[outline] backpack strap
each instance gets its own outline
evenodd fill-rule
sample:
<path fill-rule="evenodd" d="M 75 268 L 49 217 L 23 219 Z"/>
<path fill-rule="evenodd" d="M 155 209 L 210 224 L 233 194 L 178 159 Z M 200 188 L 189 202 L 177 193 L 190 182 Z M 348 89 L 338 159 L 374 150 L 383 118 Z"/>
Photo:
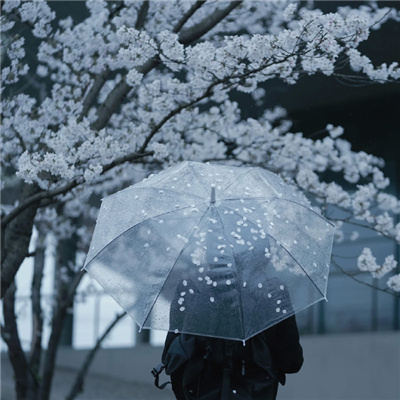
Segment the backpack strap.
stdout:
<path fill-rule="evenodd" d="M 222 381 L 221 395 L 220 400 L 228 400 L 230 392 L 230 385 L 231 375 L 233 367 L 233 362 L 232 358 L 234 350 L 235 343 L 230 340 L 225 342 L 225 356 L 223 372 Z"/>
<path fill-rule="evenodd" d="M 159 376 L 161 373 L 165 368 L 165 367 L 164 363 L 161 363 L 154 367 L 151 372 L 154 377 L 155 377 L 155 381 L 154 383 L 156 387 L 160 389 L 164 389 L 168 384 L 171 384 L 170 380 L 160 385 L 159 382 Z"/>

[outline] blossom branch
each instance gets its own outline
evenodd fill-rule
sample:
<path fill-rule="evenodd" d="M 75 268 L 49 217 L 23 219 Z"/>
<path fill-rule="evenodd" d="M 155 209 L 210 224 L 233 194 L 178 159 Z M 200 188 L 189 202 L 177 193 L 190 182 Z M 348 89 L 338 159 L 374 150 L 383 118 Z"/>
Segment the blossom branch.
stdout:
<path fill-rule="evenodd" d="M 349 277 L 358 283 L 379 291 L 390 294 L 396 297 L 400 297 L 400 293 L 397 293 L 389 289 L 385 288 L 381 288 L 375 285 L 369 283 L 355 277 L 358 274 L 354 274 L 347 271 L 343 268 L 332 258 L 332 263 L 340 272 Z"/>
<path fill-rule="evenodd" d="M 111 117 L 121 105 L 132 88 L 126 81 L 126 75 L 122 79 L 111 92 L 105 101 L 100 107 L 98 112 L 96 121 L 92 125 L 93 130 L 100 130 L 104 128 Z M 243 2 L 241 1 L 232 1 L 229 6 L 214 13 L 203 20 L 204 25 L 196 25 L 182 32 L 179 36 L 179 42 L 182 44 L 187 45 L 198 39 L 213 28 L 231 12 Z M 144 75 L 148 74 L 153 69 L 158 65 L 160 61 L 158 57 L 148 60 L 143 66 L 137 68 L 138 72 Z M 186 15 L 178 23 L 173 30 L 176 34 L 182 28 L 184 23 L 189 19 L 200 6 L 201 5 L 196 3 L 197 5 L 196 9 L 191 8 Z"/>

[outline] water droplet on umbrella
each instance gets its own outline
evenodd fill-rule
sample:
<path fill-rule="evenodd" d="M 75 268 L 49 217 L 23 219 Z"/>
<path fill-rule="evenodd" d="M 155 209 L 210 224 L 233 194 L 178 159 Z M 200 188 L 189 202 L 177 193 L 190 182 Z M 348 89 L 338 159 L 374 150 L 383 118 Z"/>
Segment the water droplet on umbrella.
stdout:
<path fill-rule="evenodd" d="M 247 286 L 247 282 L 243 282 L 243 287 L 246 287 Z"/>
<path fill-rule="evenodd" d="M 288 312 L 286 310 L 282 310 L 282 313 L 285 314 Z"/>
<path fill-rule="evenodd" d="M 277 300 L 277 304 L 280 304 L 281 302 L 281 300 Z"/>
<path fill-rule="evenodd" d="M 179 298 L 178 303 L 178 304 L 182 305 L 184 301 L 184 299 L 183 297 Z"/>
<path fill-rule="evenodd" d="M 180 310 L 182 313 L 185 309 L 185 307 L 180 307 L 179 311 Z"/>
<path fill-rule="evenodd" d="M 263 284 L 262 286 L 262 283 L 258 283 L 258 287 L 261 288 L 262 288 Z"/>
<path fill-rule="evenodd" d="M 276 308 L 276 312 L 280 312 L 280 308 L 278 308 L 280 307 Z"/>
<path fill-rule="evenodd" d="M 227 285 L 231 285 L 231 280 L 228 279 L 226 282 Z"/>
<path fill-rule="evenodd" d="M 214 302 L 215 301 L 214 297 L 210 297 L 210 302 Z"/>
<path fill-rule="evenodd" d="M 187 286 L 187 283 L 189 283 L 185 280 L 183 280 L 183 285 L 186 286 Z"/>
<path fill-rule="evenodd" d="M 268 298 L 271 298 L 272 297 L 271 293 L 268 293 Z"/>
<path fill-rule="evenodd" d="M 282 284 L 280 287 L 281 290 L 284 290 L 284 286 Z"/>

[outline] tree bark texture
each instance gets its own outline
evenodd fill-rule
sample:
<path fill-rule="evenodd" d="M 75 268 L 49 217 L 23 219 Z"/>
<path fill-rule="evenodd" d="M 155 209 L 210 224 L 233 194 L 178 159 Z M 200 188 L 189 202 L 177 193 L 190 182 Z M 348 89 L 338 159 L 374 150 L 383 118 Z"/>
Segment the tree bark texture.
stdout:
<path fill-rule="evenodd" d="M 31 288 L 31 299 L 32 321 L 32 333 L 31 346 L 29 360 L 30 369 L 35 376 L 39 377 L 42 351 L 43 314 L 41 303 L 41 287 L 43 276 L 45 256 L 45 246 L 39 235 L 38 243 L 36 247 L 34 261 L 34 269 Z"/>
<path fill-rule="evenodd" d="M 44 360 L 43 369 L 40 392 L 40 400 L 49 400 L 51 391 L 51 387 L 55 369 L 56 359 L 58 348 L 64 325 L 65 316 L 73 303 L 74 296 L 77 288 L 81 280 L 85 273 L 85 271 L 80 271 L 76 273 L 69 286 L 66 290 L 59 294 L 57 300 L 57 304 L 53 312 L 53 315 L 51 327 L 51 333 Z"/>
<path fill-rule="evenodd" d="M 34 203 L 25 209 L 5 227 L 2 230 L 2 236 L 1 277 L 1 298 L 3 298 L 7 290 L 14 280 L 16 274 L 20 266 L 29 252 L 29 245 L 32 233 L 33 225 L 39 203 Z M 38 192 L 37 186 L 24 184 L 21 198 L 24 199 L 29 197 Z"/>
<path fill-rule="evenodd" d="M 8 355 L 15 374 L 15 382 L 16 396 L 17 400 L 36 400 L 37 398 L 38 386 L 30 372 L 29 366 L 24 352 L 21 345 L 18 334 L 18 330 L 16 321 L 15 306 L 15 297 L 16 287 L 14 281 L 9 287 L 9 288 L 3 299 L 4 329 L 2 336 L 8 347 Z"/>

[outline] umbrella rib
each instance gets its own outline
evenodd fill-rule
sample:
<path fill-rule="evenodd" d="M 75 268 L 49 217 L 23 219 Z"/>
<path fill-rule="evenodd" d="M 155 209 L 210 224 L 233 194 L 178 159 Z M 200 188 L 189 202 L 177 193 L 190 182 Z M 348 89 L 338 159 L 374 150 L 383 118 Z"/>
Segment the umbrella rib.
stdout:
<path fill-rule="evenodd" d="M 188 165 L 191 169 L 193 174 L 195 175 L 197 179 L 202 185 L 206 191 L 210 188 L 207 188 L 205 184 L 201 178 L 200 177 L 193 165 L 194 164 L 190 163 Z"/>
<path fill-rule="evenodd" d="M 303 271 L 307 276 L 318 291 L 324 298 L 326 297 L 325 295 L 319 288 L 314 281 L 303 267 L 291 253 L 287 250 L 285 246 L 283 246 L 279 241 L 279 247 L 280 245 L 283 249 L 295 262 Z M 267 233 L 268 235 L 276 241 L 277 240 Z"/>
<path fill-rule="evenodd" d="M 325 297 L 325 296 L 315 283 L 307 272 L 303 267 L 296 259 L 288 250 L 285 246 L 282 245 L 282 243 L 278 242 L 278 240 L 268 232 L 265 232 L 266 234 L 267 235 L 275 241 L 295 262 L 303 271 L 308 277 L 313 284 L 317 289 L 322 296 Z M 249 220 L 252 224 L 256 226 L 256 224 L 248 217 L 247 216 L 248 222 Z M 297 204 L 299 203 L 294 202 L 293 203 Z M 235 213 L 237 212 L 233 210 Z M 308 209 L 307 207 L 304 208 Z M 241 215 L 239 214 L 238 214 L 239 216 Z"/>
<path fill-rule="evenodd" d="M 315 214 L 333 227 L 336 228 L 336 226 L 330 221 L 325 217 L 309 207 L 296 201 L 295 201 L 288 199 L 274 196 L 272 197 L 266 198 L 265 196 L 262 196 L 258 197 L 249 197 L 244 200 L 249 201 L 261 201 L 263 200 L 268 203 L 272 200 L 277 200 L 289 202 L 293 204 L 297 205 Z M 233 198 L 229 199 L 223 199 L 223 201 L 236 201 L 239 199 L 237 198 Z"/>
<path fill-rule="evenodd" d="M 154 300 L 153 303 L 149 309 L 145 321 L 146 322 L 148 317 L 153 309 L 156 302 L 162 292 L 165 285 L 179 258 L 183 252 L 188 246 L 190 242 L 190 238 L 191 238 L 197 226 L 202 222 L 206 215 L 208 210 L 209 210 L 210 206 L 209 205 L 200 219 L 197 224 L 195 224 L 189 236 L 188 235 L 188 240 L 182 248 L 178 255 L 177 256 L 168 273 L 160 290 Z"/>
<path fill-rule="evenodd" d="M 230 183 L 225 189 L 224 187 L 224 191 L 228 190 L 230 187 L 240 179 L 247 175 L 255 170 L 257 170 L 257 168 L 249 168 L 248 170 L 243 173 L 237 178 Z"/>
<path fill-rule="evenodd" d="M 282 201 L 286 201 L 297 205 L 302 207 L 310 211 L 315 214 L 319 217 L 323 219 L 325 222 L 329 223 L 332 227 L 336 228 L 336 226 L 334 224 L 321 214 L 320 214 L 314 210 L 310 207 L 308 207 L 298 202 L 291 200 L 283 198 L 278 198 L 274 197 L 274 199 L 278 199 Z"/>
<path fill-rule="evenodd" d="M 117 240 L 123 235 L 141 224 L 150 220 L 154 218 L 156 218 L 170 214 L 184 210 L 192 207 L 192 205 L 188 206 L 173 210 L 170 210 L 166 212 L 152 216 L 144 220 L 139 222 L 133 226 L 130 227 L 121 233 L 112 240 L 105 246 L 94 255 L 93 256 L 90 261 L 86 262 L 85 263 L 84 267 L 81 269 L 86 269 L 86 266 L 89 264 L 104 251 L 113 243 Z M 204 214 L 205 214 L 207 210 L 206 210 Z"/>
<path fill-rule="evenodd" d="M 240 309 L 240 315 L 242 330 L 242 337 L 245 337 L 244 317 L 243 314 L 242 297 L 241 292 L 240 290 L 240 297 L 238 294 L 238 300 L 240 304 L 239 311 Z M 221 217 L 218 210 L 218 207 L 215 207 L 216 214 L 217 214 L 222 227 L 226 237 L 227 239 L 229 236 L 226 231 L 225 226 Z M 233 257 L 235 259 L 235 263 L 237 266 L 237 259 L 234 252 L 231 250 Z M 237 270 L 236 268 L 237 281 L 239 282 Z M 227 249 L 230 249 L 229 245 Z M 241 285 L 237 286 L 240 287 L 240 286 Z"/>

